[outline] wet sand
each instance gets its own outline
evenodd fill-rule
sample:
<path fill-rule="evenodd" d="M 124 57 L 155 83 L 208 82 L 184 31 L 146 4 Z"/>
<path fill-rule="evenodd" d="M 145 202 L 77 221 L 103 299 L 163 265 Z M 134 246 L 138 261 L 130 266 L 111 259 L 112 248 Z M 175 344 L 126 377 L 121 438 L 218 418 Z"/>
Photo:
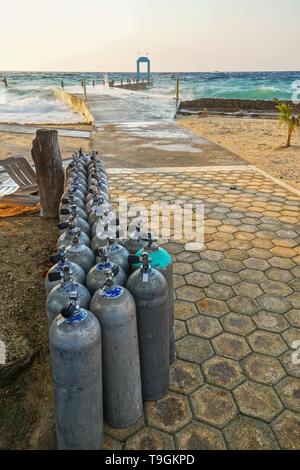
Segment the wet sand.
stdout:
<path fill-rule="evenodd" d="M 300 190 L 300 131 L 296 131 L 292 140 L 292 147 L 288 148 L 282 147 L 286 144 L 287 134 L 285 129 L 279 127 L 277 120 L 253 119 L 232 118 L 224 117 L 210 117 L 203 119 L 193 118 L 184 118 L 178 121 L 180 125 L 216 143 L 238 155 L 251 164 L 255 165 L 275 177 L 282 180 Z"/>

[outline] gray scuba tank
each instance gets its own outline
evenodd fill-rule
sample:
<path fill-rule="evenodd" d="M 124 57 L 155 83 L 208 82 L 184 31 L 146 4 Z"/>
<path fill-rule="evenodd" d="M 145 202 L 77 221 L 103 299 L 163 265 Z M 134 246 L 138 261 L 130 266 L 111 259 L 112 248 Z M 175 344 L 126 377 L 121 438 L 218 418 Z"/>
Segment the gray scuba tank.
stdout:
<path fill-rule="evenodd" d="M 131 275 L 127 283 L 127 288 L 132 294 L 136 304 L 140 357 L 143 398 L 145 401 L 158 400 L 162 398 L 167 394 L 169 385 L 169 328 L 168 305 L 168 287 L 167 282 L 162 274 L 150 266 L 148 255 L 146 252 L 143 256 L 142 267 Z"/>
<path fill-rule="evenodd" d="M 70 295 L 70 301 L 62 310 L 51 326 L 49 336 L 54 388 L 57 444 L 59 450 L 97 450 L 101 448 L 103 440 L 103 418 L 101 329 L 99 322 L 92 313 L 81 308 L 77 302 L 77 293 L 73 291 Z"/>
<path fill-rule="evenodd" d="M 82 200 L 84 203 L 85 201 L 85 196 L 76 185 L 69 184 L 66 188 L 65 192 L 62 197 L 62 199 L 68 198 L 71 195 Z"/>
<path fill-rule="evenodd" d="M 61 204 L 60 202 L 59 210 L 67 208 L 69 208 L 70 205 L 75 205 L 76 207 L 81 209 L 85 211 L 85 204 L 82 199 L 79 198 L 72 195 L 73 194 L 68 194 L 68 196 L 61 199 Z"/>
<path fill-rule="evenodd" d="M 116 225 L 116 215 L 115 211 L 104 209 L 103 206 L 94 206 L 88 218 L 89 223 L 91 227 L 91 235 L 92 239 L 96 234 L 97 233 L 98 221 L 99 223 L 100 229 L 107 223 Z"/>
<path fill-rule="evenodd" d="M 95 255 L 91 249 L 85 245 L 81 243 L 77 235 L 75 235 L 72 240 L 71 244 L 66 248 L 66 255 L 68 260 L 73 262 L 77 264 L 83 268 L 87 274 L 95 264 Z"/>
<path fill-rule="evenodd" d="M 105 247 L 107 244 L 107 239 L 119 240 L 119 239 L 123 234 L 120 228 L 120 226 L 112 224 L 111 225 L 108 220 L 108 222 L 101 228 L 101 226 L 97 226 L 97 232 L 95 236 L 93 238 L 91 242 L 91 246 L 92 250 Z"/>
<path fill-rule="evenodd" d="M 86 246 L 90 246 L 90 239 L 88 235 L 80 230 L 80 229 L 74 222 L 70 223 L 65 222 L 63 223 L 58 225 L 59 229 L 61 230 L 66 227 L 68 227 L 67 228 L 63 234 L 59 237 L 57 244 L 57 248 L 59 249 L 63 247 L 65 247 L 65 248 L 70 245 L 75 234 L 79 237 L 80 242 L 86 245 Z"/>
<path fill-rule="evenodd" d="M 55 288 L 60 282 L 59 278 L 55 281 L 50 281 L 49 275 L 55 273 L 62 273 L 64 268 L 66 267 L 72 271 L 73 275 L 73 280 L 81 284 L 85 284 L 86 274 L 82 267 L 73 262 L 66 259 L 66 253 L 63 247 L 59 252 L 51 256 L 50 261 L 56 264 L 49 270 L 45 279 L 45 287 L 47 295 L 49 294 L 51 290 Z"/>
<path fill-rule="evenodd" d="M 92 187 L 89 187 L 88 193 L 85 199 L 86 206 L 85 207 L 87 214 L 89 215 L 93 206 L 96 205 L 103 203 L 103 202 L 108 203 L 110 202 L 109 195 L 105 192 L 94 186 L 90 186 Z"/>
<path fill-rule="evenodd" d="M 136 226 L 134 231 L 130 232 L 129 230 L 128 235 L 128 239 L 124 241 L 124 245 L 130 253 L 131 254 L 135 254 L 138 250 L 142 249 L 146 246 L 147 242 L 144 239 L 144 238 L 143 234 L 141 230 L 141 225 L 139 221 Z"/>
<path fill-rule="evenodd" d="M 86 220 L 82 219 L 76 215 L 71 215 L 67 217 L 65 221 L 60 221 L 59 225 L 60 233 L 61 234 L 62 234 L 67 230 L 68 230 L 70 224 L 74 224 L 83 232 L 88 236 L 90 235 L 91 229 L 89 224 Z"/>
<path fill-rule="evenodd" d="M 49 274 L 49 280 L 55 282 L 59 281 L 59 284 L 54 287 L 49 294 L 46 301 L 46 310 L 49 329 L 55 318 L 62 309 L 65 306 L 69 299 L 70 292 L 75 290 L 78 294 L 78 304 L 83 308 L 88 309 L 90 303 L 91 297 L 89 292 L 87 288 L 81 284 L 73 280 L 73 274 L 69 267 L 70 266 L 65 266 L 61 272 L 54 272 Z"/>
<path fill-rule="evenodd" d="M 107 247 L 101 248 L 103 250 L 98 250 L 98 258 L 101 253 L 102 255 L 102 260 L 95 265 L 88 273 L 86 279 L 86 284 L 92 295 L 95 292 L 104 285 L 105 281 L 105 270 L 110 269 L 113 273 L 116 283 L 123 286 L 127 283 L 127 277 L 125 273 L 122 268 L 115 264 L 110 261 L 109 255 Z"/>
<path fill-rule="evenodd" d="M 128 278 L 129 274 L 130 276 L 131 270 L 131 266 L 128 260 L 129 253 L 127 249 L 123 246 L 119 244 L 114 240 L 110 239 L 108 239 L 109 247 L 109 257 L 111 262 L 121 267 L 124 271 Z M 96 248 L 95 252 L 96 256 L 96 262 L 100 262 L 102 259 L 102 255 L 100 251 L 100 257 L 98 256 L 99 252 Z"/>
<path fill-rule="evenodd" d="M 66 187 L 69 188 L 74 187 L 78 190 L 86 197 L 88 191 L 87 190 L 87 183 L 83 184 L 79 182 L 78 178 L 72 178 L 68 180 L 67 179 L 67 183 Z"/>
<path fill-rule="evenodd" d="M 74 170 L 70 172 L 67 178 L 67 182 L 72 181 L 70 182 L 75 182 L 84 186 L 86 190 L 87 184 L 87 178 L 79 172 L 76 170 Z"/>
<path fill-rule="evenodd" d="M 105 270 L 106 280 L 104 286 L 95 293 L 92 299 L 90 308 L 99 320 L 101 326 L 102 336 L 103 380 L 104 422 L 115 428 L 122 428 L 134 424 L 141 416 L 143 412 L 139 353 L 135 304 L 132 296 L 128 290 L 114 282 L 111 270 Z"/>
<path fill-rule="evenodd" d="M 77 216 L 82 219 L 86 221 L 88 221 L 88 217 L 84 209 L 83 209 L 79 207 L 78 208 L 76 204 L 71 204 L 65 207 L 61 208 L 60 209 L 59 211 L 60 215 L 60 222 L 63 222 L 67 220 L 70 215 Z"/>
<path fill-rule="evenodd" d="M 173 264 L 171 255 L 163 248 L 158 246 L 156 242 L 152 238 L 151 233 L 148 233 L 147 244 L 143 249 L 139 250 L 136 254 L 139 259 L 132 267 L 133 271 L 137 269 L 141 266 L 141 257 L 144 251 L 149 254 L 151 266 L 155 269 L 161 272 L 164 276 L 168 284 L 169 296 L 168 306 L 169 318 L 170 349 L 170 364 L 172 364 L 176 358 L 175 343 L 174 311 L 174 285 Z"/>

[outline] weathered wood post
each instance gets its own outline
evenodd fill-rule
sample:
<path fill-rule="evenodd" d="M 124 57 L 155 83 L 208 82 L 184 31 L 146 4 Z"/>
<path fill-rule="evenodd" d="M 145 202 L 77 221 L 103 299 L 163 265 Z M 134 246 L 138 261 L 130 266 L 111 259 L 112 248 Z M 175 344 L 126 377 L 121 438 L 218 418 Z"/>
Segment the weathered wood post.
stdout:
<path fill-rule="evenodd" d="M 64 172 L 62 162 L 61 154 L 58 142 L 58 130 L 38 129 L 36 133 L 36 138 L 33 140 L 31 153 L 35 166 L 41 206 L 41 214 L 44 218 L 51 219 L 57 219 L 60 200 L 64 190 Z"/>
<path fill-rule="evenodd" d="M 61 80 L 61 88 L 64 89 L 64 82 L 65 81 Z"/>
<path fill-rule="evenodd" d="M 176 78 L 176 110 L 177 110 L 179 102 L 179 78 Z"/>
<path fill-rule="evenodd" d="M 93 87 L 94 89 L 95 87 L 95 80 L 92 81 Z"/>
<path fill-rule="evenodd" d="M 87 92 L 86 83 L 86 79 L 83 79 L 84 96 L 85 102 L 87 99 Z"/>

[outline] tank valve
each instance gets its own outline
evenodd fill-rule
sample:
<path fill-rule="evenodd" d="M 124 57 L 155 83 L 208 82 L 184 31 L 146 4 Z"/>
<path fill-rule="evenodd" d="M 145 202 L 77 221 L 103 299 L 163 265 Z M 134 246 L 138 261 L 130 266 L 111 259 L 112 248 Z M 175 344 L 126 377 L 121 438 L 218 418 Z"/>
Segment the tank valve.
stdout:
<path fill-rule="evenodd" d="M 75 315 L 79 313 L 80 309 L 80 307 L 77 303 L 78 295 L 77 291 L 71 291 L 70 294 L 70 302 L 62 309 L 60 313 L 61 313 L 62 317 L 66 318 L 70 318 L 70 317 Z"/>

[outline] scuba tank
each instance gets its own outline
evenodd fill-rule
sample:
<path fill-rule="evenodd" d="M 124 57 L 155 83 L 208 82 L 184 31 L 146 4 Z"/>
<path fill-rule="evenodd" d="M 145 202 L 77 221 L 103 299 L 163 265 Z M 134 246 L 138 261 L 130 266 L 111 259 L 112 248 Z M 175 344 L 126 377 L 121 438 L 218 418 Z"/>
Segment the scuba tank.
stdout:
<path fill-rule="evenodd" d="M 124 245 L 130 253 L 131 254 L 135 254 L 138 250 L 142 249 L 146 246 L 147 242 L 144 239 L 143 235 L 141 231 L 141 222 L 137 222 L 137 224 L 134 231 L 132 232 L 128 232 L 128 238 L 125 242 L 124 240 Z"/>
<path fill-rule="evenodd" d="M 86 279 L 86 284 L 89 290 L 92 294 L 102 287 L 105 282 L 105 270 L 110 269 L 113 273 L 116 282 L 120 285 L 125 285 L 127 281 L 127 277 L 125 273 L 122 268 L 115 264 L 110 261 L 109 256 L 108 249 L 109 248 L 105 247 L 97 251 L 97 256 L 103 259 L 95 265 L 88 273 Z"/>
<path fill-rule="evenodd" d="M 114 211 L 106 209 L 102 206 L 98 206 L 94 206 L 88 218 L 89 223 L 92 228 L 91 229 L 91 233 L 92 237 L 96 235 L 98 222 L 99 222 L 100 227 L 104 225 L 106 224 L 104 223 L 116 224 L 116 214 Z"/>
<path fill-rule="evenodd" d="M 99 185 L 99 189 L 102 189 L 103 191 L 108 193 L 109 191 L 108 181 L 106 175 L 105 175 L 97 170 L 98 171 L 91 172 L 87 179 L 88 185 L 89 186 L 94 186 L 98 187 Z M 100 187 L 103 186 L 103 188 Z"/>
<path fill-rule="evenodd" d="M 94 193 L 91 200 L 86 204 L 85 209 L 88 216 L 89 217 L 92 212 L 95 212 L 97 216 L 98 215 L 103 215 L 105 211 L 110 211 L 114 212 L 114 208 L 110 202 L 105 198 L 103 194 Z"/>
<path fill-rule="evenodd" d="M 79 283 L 74 282 L 72 272 L 68 266 L 64 266 L 63 270 L 60 272 L 54 272 L 49 274 L 49 281 L 55 282 L 59 281 L 61 282 L 52 289 L 47 298 L 46 304 L 46 308 L 48 324 L 49 328 L 55 318 L 68 301 L 70 293 L 75 290 L 78 294 L 78 304 L 83 308 L 87 309 L 90 303 L 91 297 L 86 287 Z"/>
<path fill-rule="evenodd" d="M 109 247 L 109 257 L 111 262 L 121 267 L 124 271 L 128 278 L 129 274 L 130 276 L 131 271 L 131 267 L 129 262 L 128 261 L 129 252 L 128 251 L 125 247 L 119 244 L 114 240 L 110 239 L 108 239 Z M 102 254 L 100 258 L 99 256 L 98 258 L 98 250 L 95 250 L 96 254 L 96 262 L 100 262 L 102 259 Z"/>
<path fill-rule="evenodd" d="M 61 310 L 60 314 L 51 325 L 49 336 L 54 388 L 56 424 L 57 444 L 59 450 L 97 450 L 101 448 L 103 440 L 103 420 L 101 330 L 100 324 L 94 315 L 90 312 L 81 308 L 77 301 L 77 292 L 70 292 L 70 302 Z"/>
<path fill-rule="evenodd" d="M 92 156 L 91 154 L 90 160 L 87 164 L 87 166 L 88 170 L 95 165 L 98 168 L 100 168 L 104 170 L 105 172 L 105 167 L 103 161 L 97 158 L 98 154 L 98 152 L 96 151 L 92 151 Z"/>
<path fill-rule="evenodd" d="M 87 178 L 80 173 L 76 170 L 74 170 L 70 172 L 67 178 L 67 181 L 75 181 L 79 184 L 83 185 L 86 189 L 87 185 Z"/>
<path fill-rule="evenodd" d="M 59 208 L 59 210 L 67 208 L 69 208 L 70 205 L 74 205 L 78 208 L 79 208 L 85 211 L 85 204 L 82 199 L 79 198 L 74 196 L 70 193 L 67 197 L 62 197 L 61 202 Z"/>
<path fill-rule="evenodd" d="M 78 190 L 86 197 L 88 191 L 87 190 L 87 186 L 86 182 L 85 184 L 80 183 L 78 178 L 76 177 L 74 178 L 72 178 L 67 181 L 67 188 L 75 186 L 74 187 Z"/>
<path fill-rule="evenodd" d="M 62 273 L 65 267 L 72 270 L 73 276 L 73 280 L 81 284 L 85 284 L 86 274 L 82 267 L 73 262 L 66 259 L 66 253 L 64 248 L 61 248 L 58 253 L 51 256 L 50 261 L 56 264 L 49 270 L 45 280 L 45 287 L 47 296 L 53 288 L 57 286 L 60 282 L 59 278 L 55 281 L 50 281 L 49 275 L 55 273 Z"/>
<path fill-rule="evenodd" d="M 62 209 L 60 209 L 60 222 L 62 222 L 66 221 L 68 217 L 66 217 L 72 215 L 75 217 L 77 216 L 83 220 L 87 221 L 88 219 L 86 212 L 82 209 L 74 204 L 69 205 L 69 206 Z"/>
<path fill-rule="evenodd" d="M 90 308 L 100 322 L 102 334 L 103 383 L 104 419 L 107 424 L 115 428 L 121 428 L 130 426 L 140 418 L 143 412 L 139 353 L 135 305 L 133 297 L 128 290 L 114 282 L 111 270 L 105 270 L 105 285 L 95 293 L 92 299 Z"/>
<path fill-rule="evenodd" d="M 71 195 L 82 200 L 84 203 L 85 201 L 85 196 L 78 188 L 78 186 L 70 184 L 68 184 L 64 194 L 63 193 L 62 199 L 66 199 L 67 198 Z"/>
<path fill-rule="evenodd" d="M 142 264 L 141 268 L 133 273 L 128 280 L 127 284 L 127 288 L 132 294 L 136 304 L 141 370 L 143 399 L 146 401 L 158 400 L 162 398 L 167 394 L 169 386 L 169 329 L 168 306 L 168 287 L 167 282 L 162 274 L 150 266 L 149 261 L 148 253 L 144 253 L 142 257 Z"/>
<path fill-rule="evenodd" d="M 65 247 L 65 248 L 70 245 L 75 234 L 79 237 L 80 242 L 86 245 L 86 246 L 90 246 L 90 239 L 86 233 L 82 232 L 81 231 L 79 227 L 73 222 L 67 223 L 69 222 L 65 222 L 58 225 L 58 226 L 60 230 L 67 228 L 63 234 L 59 237 L 57 244 L 57 248 L 59 249 L 63 247 Z"/>
<path fill-rule="evenodd" d="M 82 148 L 79 148 L 79 150 L 77 156 L 78 160 L 81 161 L 85 168 L 86 167 L 87 167 L 88 162 L 89 164 L 90 158 L 84 153 Z"/>
<path fill-rule="evenodd" d="M 99 202 L 100 202 L 101 204 L 103 199 L 107 204 L 110 201 L 109 196 L 106 192 L 102 191 L 97 187 L 93 186 L 89 187 L 88 193 L 85 199 L 86 207 L 87 214 L 89 215 L 90 211 L 93 206 Z"/>
<path fill-rule="evenodd" d="M 66 255 L 69 261 L 71 261 L 77 264 L 83 268 L 86 273 L 88 273 L 95 263 L 95 256 L 93 252 L 90 248 L 85 245 L 81 243 L 77 235 L 75 235 L 72 240 L 71 244 L 66 248 Z"/>
<path fill-rule="evenodd" d="M 73 157 L 73 161 L 69 163 L 69 164 L 66 169 L 66 174 L 67 178 L 69 177 L 71 173 L 75 171 L 81 175 L 86 178 L 87 176 L 87 172 L 83 164 L 78 161 L 74 159 L 74 155 Z"/>
<path fill-rule="evenodd" d="M 60 232 L 61 234 L 68 230 L 70 224 L 74 224 L 83 232 L 89 237 L 91 229 L 89 223 L 83 219 L 82 219 L 76 215 L 72 215 L 67 217 L 65 221 L 60 221 L 59 226 Z"/>
<path fill-rule="evenodd" d="M 96 235 L 94 236 L 92 240 L 91 245 L 92 250 L 96 250 L 96 249 L 105 247 L 107 244 L 107 239 L 119 240 L 120 236 L 120 227 L 116 225 L 113 225 L 108 222 L 103 226 L 102 230 L 98 225 Z M 122 237 L 122 232 L 121 235 Z"/>
<path fill-rule="evenodd" d="M 164 249 L 158 246 L 152 238 L 151 233 L 148 233 L 148 242 L 146 246 L 141 250 L 140 250 L 135 254 L 139 257 L 142 256 L 143 252 L 147 252 L 149 254 L 151 265 L 153 268 L 161 272 L 164 276 L 168 284 L 169 296 L 168 304 L 169 318 L 170 346 L 170 365 L 174 362 L 176 357 L 175 344 L 174 310 L 174 288 L 173 265 L 172 258 L 170 254 Z M 141 258 L 140 259 L 137 264 L 136 264 L 131 268 L 134 270 L 138 269 L 141 265 Z"/>

